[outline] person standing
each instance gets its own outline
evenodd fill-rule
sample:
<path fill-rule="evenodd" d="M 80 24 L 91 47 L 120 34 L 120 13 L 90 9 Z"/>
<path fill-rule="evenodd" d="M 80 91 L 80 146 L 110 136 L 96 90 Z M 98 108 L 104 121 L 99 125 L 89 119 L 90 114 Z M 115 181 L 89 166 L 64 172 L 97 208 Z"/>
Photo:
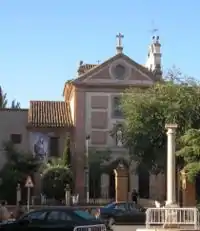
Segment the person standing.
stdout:
<path fill-rule="evenodd" d="M 132 200 L 136 205 L 138 202 L 138 194 L 136 190 L 134 189 L 132 192 Z"/>
<path fill-rule="evenodd" d="M 2 201 L 0 207 L 0 222 L 4 222 L 8 221 L 9 217 L 10 219 L 10 214 L 7 208 L 6 207 L 6 202 L 4 201 Z"/>
<path fill-rule="evenodd" d="M 15 218 L 18 219 L 23 215 L 25 214 L 25 210 L 23 206 L 22 201 L 19 201 L 19 203 L 16 209 Z"/>

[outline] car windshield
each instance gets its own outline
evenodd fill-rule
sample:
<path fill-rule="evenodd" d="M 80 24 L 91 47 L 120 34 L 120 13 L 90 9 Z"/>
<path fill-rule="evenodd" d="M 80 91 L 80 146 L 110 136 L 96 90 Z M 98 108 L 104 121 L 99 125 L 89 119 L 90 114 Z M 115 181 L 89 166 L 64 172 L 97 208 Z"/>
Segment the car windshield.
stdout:
<path fill-rule="evenodd" d="M 88 212 L 87 212 L 80 210 L 75 210 L 74 213 L 80 217 L 87 220 L 92 220 L 93 219 L 94 221 L 95 217 L 93 216 Z"/>
<path fill-rule="evenodd" d="M 111 203 L 105 206 L 103 207 L 106 208 L 111 208 L 115 206 L 115 203 Z"/>

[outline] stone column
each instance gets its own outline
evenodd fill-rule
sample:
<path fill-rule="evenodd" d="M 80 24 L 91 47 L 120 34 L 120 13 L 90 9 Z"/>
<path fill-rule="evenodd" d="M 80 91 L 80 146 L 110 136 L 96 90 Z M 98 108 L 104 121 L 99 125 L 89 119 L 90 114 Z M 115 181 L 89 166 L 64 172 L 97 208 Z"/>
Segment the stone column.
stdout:
<path fill-rule="evenodd" d="M 114 170 L 115 176 L 115 184 L 116 198 L 116 202 L 125 201 L 129 200 L 128 199 L 128 170 L 124 165 L 120 163 L 118 167 Z"/>
<path fill-rule="evenodd" d="M 176 184 L 175 186 L 176 180 L 176 170 L 175 151 L 175 137 L 177 125 L 175 124 L 168 124 L 164 127 L 167 129 L 167 198 L 166 205 L 171 205 L 176 204 Z"/>

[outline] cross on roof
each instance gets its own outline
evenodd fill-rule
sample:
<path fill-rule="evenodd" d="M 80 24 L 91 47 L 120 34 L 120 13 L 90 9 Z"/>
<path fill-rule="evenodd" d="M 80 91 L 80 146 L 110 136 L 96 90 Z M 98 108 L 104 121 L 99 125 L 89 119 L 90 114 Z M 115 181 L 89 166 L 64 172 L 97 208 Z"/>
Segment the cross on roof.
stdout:
<path fill-rule="evenodd" d="M 118 47 L 122 47 L 122 40 L 124 37 L 124 35 L 120 33 L 116 35 L 117 41 L 117 45 Z"/>

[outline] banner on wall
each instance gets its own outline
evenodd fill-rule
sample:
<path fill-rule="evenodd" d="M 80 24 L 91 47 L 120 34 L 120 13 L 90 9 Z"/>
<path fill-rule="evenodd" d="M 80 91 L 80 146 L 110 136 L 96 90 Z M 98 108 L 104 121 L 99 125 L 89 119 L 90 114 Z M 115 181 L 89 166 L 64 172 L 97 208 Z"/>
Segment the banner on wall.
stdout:
<path fill-rule="evenodd" d="M 30 134 L 30 140 L 31 150 L 34 156 L 41 160 L 47 160 L 49 148 L 49 136 L 47 134 L 32 132 Z"/>

